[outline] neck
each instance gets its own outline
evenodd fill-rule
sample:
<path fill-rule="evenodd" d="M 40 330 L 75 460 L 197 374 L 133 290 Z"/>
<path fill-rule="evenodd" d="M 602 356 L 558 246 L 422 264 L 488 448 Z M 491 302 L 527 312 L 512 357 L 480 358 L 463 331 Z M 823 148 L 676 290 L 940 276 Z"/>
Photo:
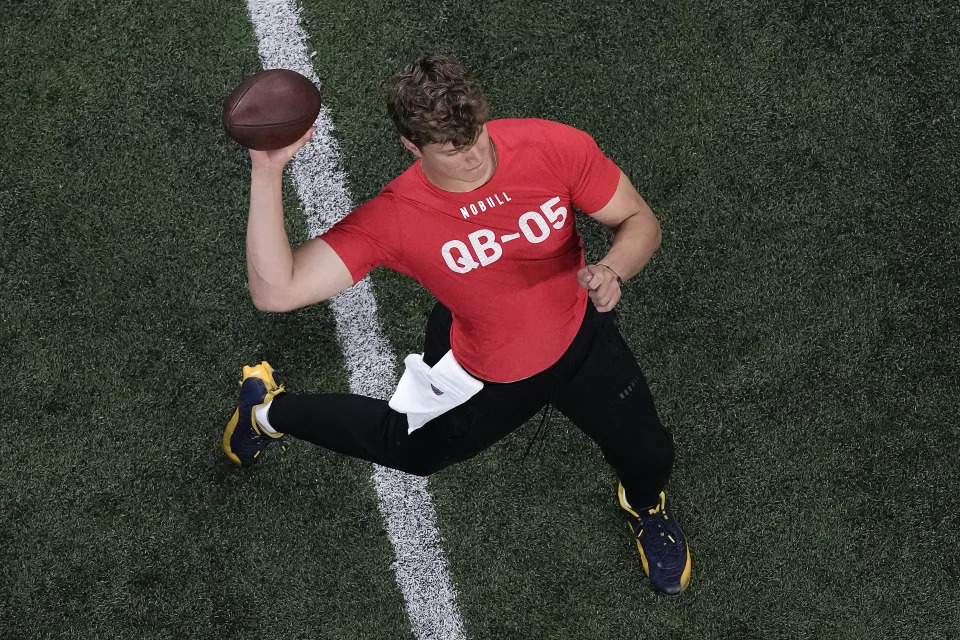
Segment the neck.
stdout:
<path fill-rule="evenodd" d="M 468 180 L 447 176 L 434 171 L 429 167 L 421 163 L 421 169 L 428 180 L 437 187 L 445 191 L 456 193 L 465 193 L 481 188 L 491 180 L 497 169 L 498 159 L 494 143 L 490 139 L 489 146 L 489 159 L 486 170 L 476 178 Z"/>

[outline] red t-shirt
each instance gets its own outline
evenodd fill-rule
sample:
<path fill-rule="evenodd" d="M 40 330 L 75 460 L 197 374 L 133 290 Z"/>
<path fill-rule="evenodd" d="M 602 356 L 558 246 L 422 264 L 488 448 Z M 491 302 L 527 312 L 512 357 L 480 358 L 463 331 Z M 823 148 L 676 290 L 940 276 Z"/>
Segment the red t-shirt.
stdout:
<path fill-rule="evenodd" d="M 414 278 L 452 311 L 451 348 L 459 364 L 480 379 L 495 382 L 511 382 L 537 374 L 556 362 L 573 341 L 584 315 L 588 296 L 575 277 L 584 264 L 582 242 L 576 230 L 571 204 L 589 215 L 604 207 L 611 200 L 619 181 L 619 167 L 605 157 L 589 134 L 560 123 L 535 119 L 505 119 L 488 122 L 488 133 L 496 148 L 498 163 L 493 177 L 481 188 L 465 193 L 446 192 L 431 183 L 423 173 L 419 160 L 387 186 L 380 195 L 360 206 L 322 236 L 346 264 L 356 282 L 376 266 L 383 265 Z"/>

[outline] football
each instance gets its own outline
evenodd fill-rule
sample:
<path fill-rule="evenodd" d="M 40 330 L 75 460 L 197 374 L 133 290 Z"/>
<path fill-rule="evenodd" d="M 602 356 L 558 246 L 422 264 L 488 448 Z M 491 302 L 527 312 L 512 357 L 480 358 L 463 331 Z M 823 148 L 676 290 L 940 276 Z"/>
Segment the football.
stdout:
<path fill-rule="evenodd" d="M 298 140 L 313 124 L 319 113 L 321 105 L 320 92 L 309 79 L 294 71 L 283 69 L 273 69 L 261 72 L 246 79 L 224 102 L 222 119 L 225 129 L 232 138 L 245 147 L 258 150 L 269 150 L 282 148 Z"/>

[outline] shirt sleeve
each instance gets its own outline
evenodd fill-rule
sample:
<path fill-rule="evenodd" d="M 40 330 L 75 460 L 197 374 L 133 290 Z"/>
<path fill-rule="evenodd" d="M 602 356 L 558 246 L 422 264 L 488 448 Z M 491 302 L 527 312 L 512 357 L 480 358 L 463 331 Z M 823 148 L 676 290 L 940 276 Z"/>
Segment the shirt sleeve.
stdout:
<path fill-rule="evenodd" d="M 568 186 L 573 204 L 584 213 L 591 214 L 600 210 L 611 200 L 619 184 L 620 170 L 615 163 L 604 155 L 593 138 L 589 134 L 570 126 L 554 122 L 556 129 L 552 136 L 557 157 L 560 161 L 560 172 Z"/>
<path fill-rule="evenodd" d="M 385 242 L 391 235 L 386 229 L 391 213 L 382 196 L 378 196 L 355 209 L 321 236 L 333 249 L 349 269 L 355 284 L 376 267 L 394 262 L 394 252 Z"/>

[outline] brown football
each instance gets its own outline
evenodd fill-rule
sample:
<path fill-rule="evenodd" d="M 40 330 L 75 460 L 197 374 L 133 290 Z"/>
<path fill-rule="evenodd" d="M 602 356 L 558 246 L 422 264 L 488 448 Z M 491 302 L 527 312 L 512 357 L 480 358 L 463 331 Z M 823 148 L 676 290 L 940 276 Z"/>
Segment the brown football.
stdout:
<path fill-rule="evenodd" d="M 225 100 L 223 110 L 223 124 L 228 134 L 244 147 L 260 150 L 279 149 L 295 142 L 311 127 L 320 111 L 321 103 L 319 91 L 309 79 L 294 71 L 283 69 L 273 69 L 261 72 L 248 78 Z"/>

